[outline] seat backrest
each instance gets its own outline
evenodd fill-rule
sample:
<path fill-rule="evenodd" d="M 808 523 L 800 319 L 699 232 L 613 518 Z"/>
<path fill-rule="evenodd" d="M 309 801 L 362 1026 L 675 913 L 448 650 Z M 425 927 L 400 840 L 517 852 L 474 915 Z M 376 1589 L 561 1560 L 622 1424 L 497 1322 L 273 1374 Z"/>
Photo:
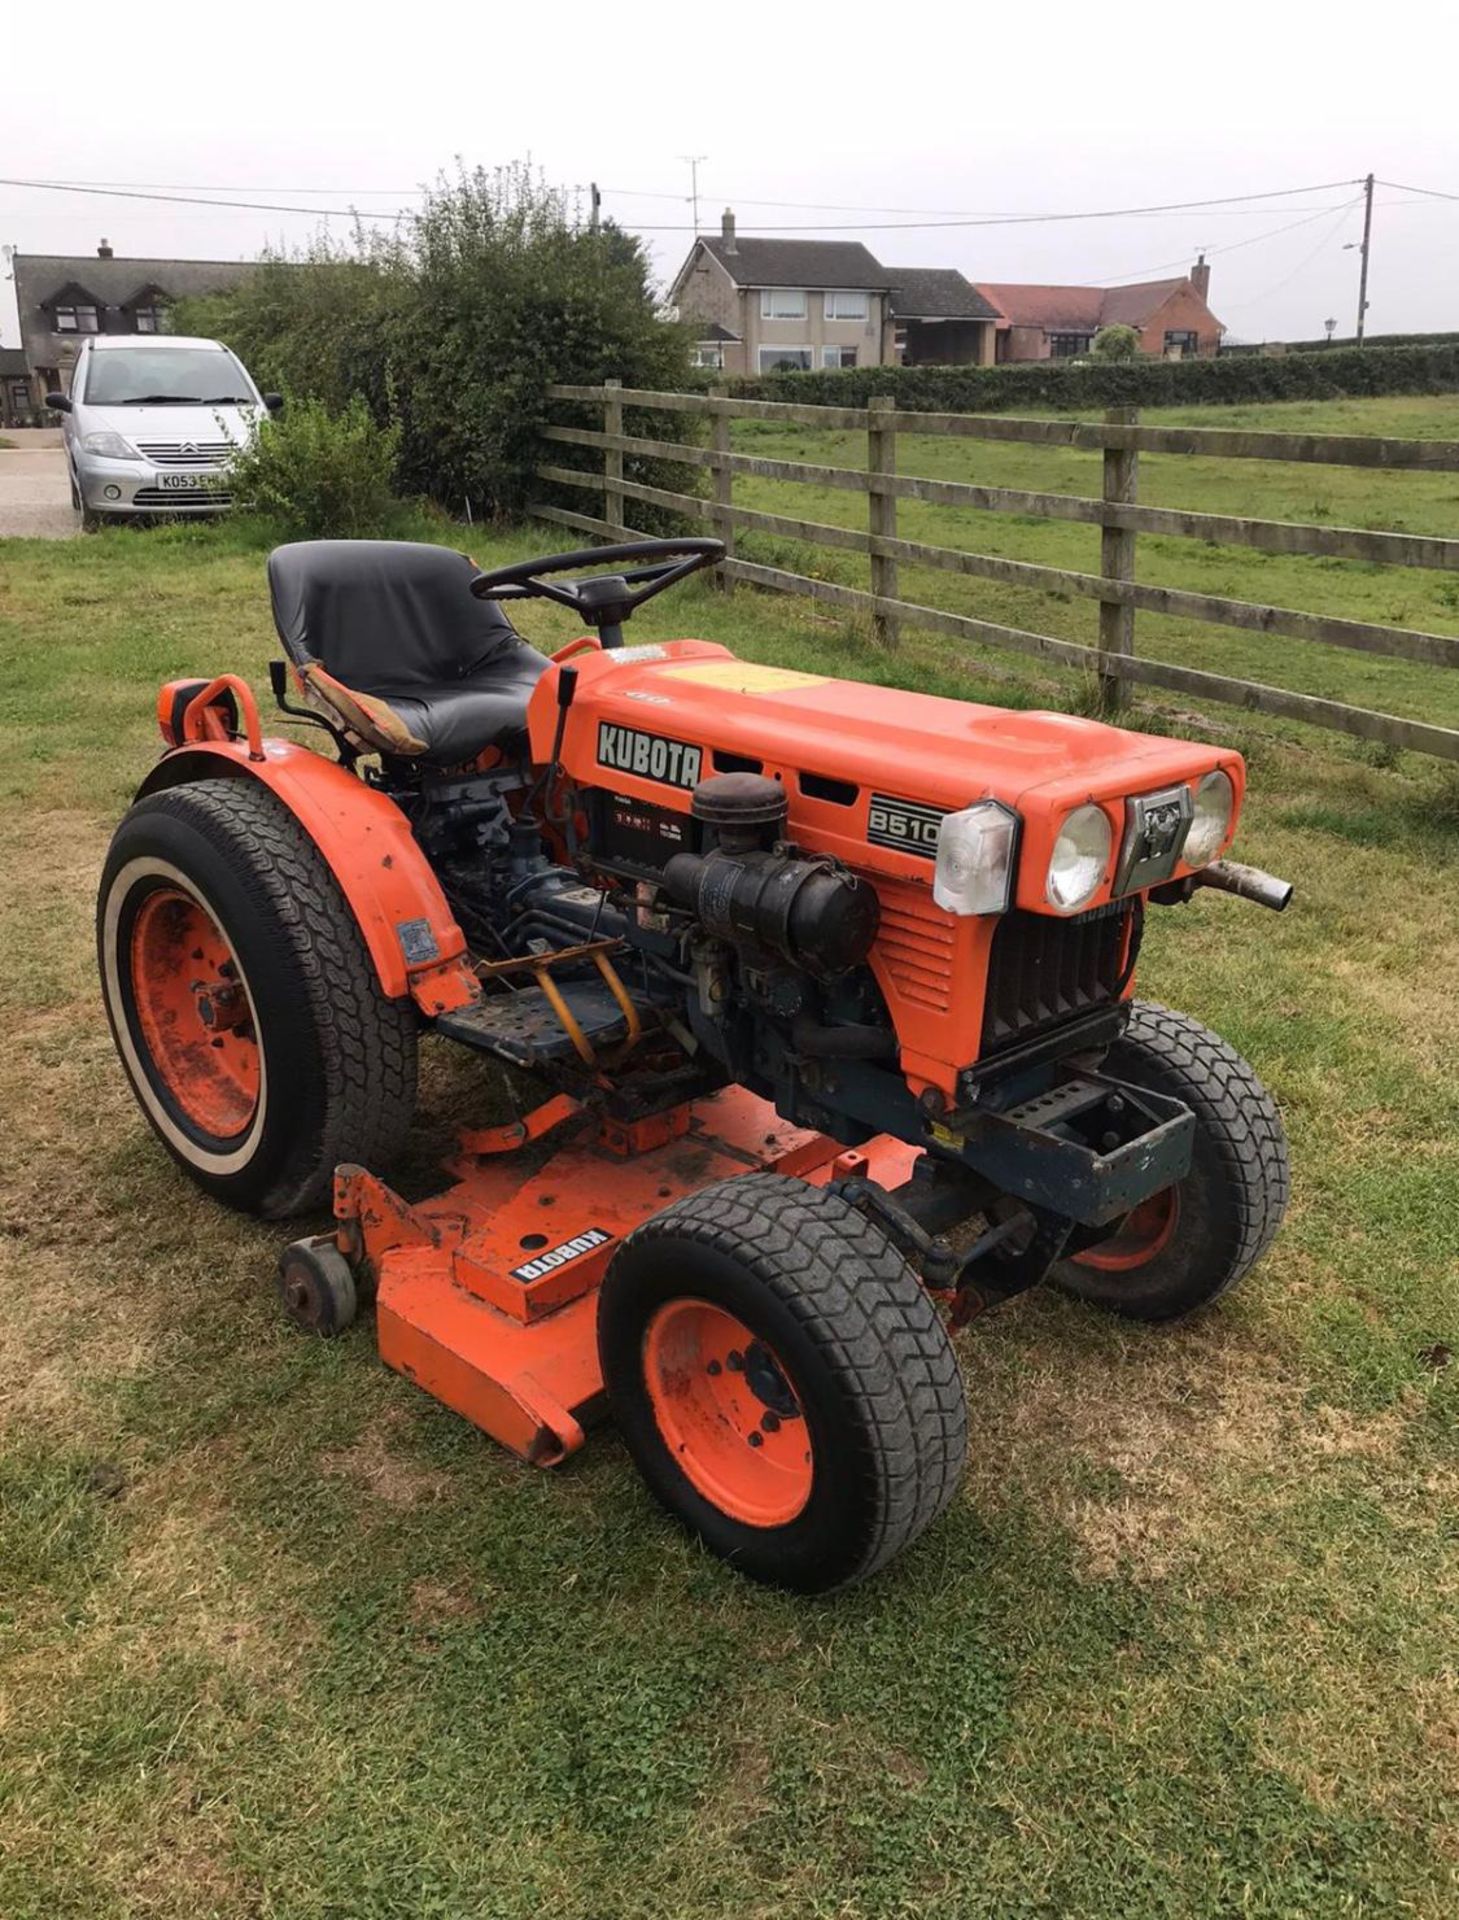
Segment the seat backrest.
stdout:
<path fill-rule="evenodd" d="M 399 541 L 324 540 L 286 544 L 270 553 L 268 573 L 275 624 L 288 656 L 299 667 L 315 662 L 347 686 L 365 692 L 450 683 L 514 638 L 515 630 L 497 603 L 475 599 L 468 587 L 477 570 L 466 556 L 450 548 Z"/>

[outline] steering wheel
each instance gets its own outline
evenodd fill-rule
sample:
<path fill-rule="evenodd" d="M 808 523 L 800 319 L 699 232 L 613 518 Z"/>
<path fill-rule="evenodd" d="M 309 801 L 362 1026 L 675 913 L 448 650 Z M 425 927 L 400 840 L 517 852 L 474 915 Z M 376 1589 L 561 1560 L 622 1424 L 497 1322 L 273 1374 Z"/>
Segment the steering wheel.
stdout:
<path fill-rule="evenodd" d="M 621 626 L 645 601 L 693 573 L 723 559 L 725 543 L 715 538 L 688 537 L 678 539 L 642 541 L 546 556 L 476 574 L 469 587 L 477 598 L 501 601 L 543 597 L 576 611 L 588 624 L 598 629 L 603 648 L 622 645 Z M 593 574 L 581 579 L 560 581 L 546 577 L 614 562 L 650 562 L 615 572 Z"/>

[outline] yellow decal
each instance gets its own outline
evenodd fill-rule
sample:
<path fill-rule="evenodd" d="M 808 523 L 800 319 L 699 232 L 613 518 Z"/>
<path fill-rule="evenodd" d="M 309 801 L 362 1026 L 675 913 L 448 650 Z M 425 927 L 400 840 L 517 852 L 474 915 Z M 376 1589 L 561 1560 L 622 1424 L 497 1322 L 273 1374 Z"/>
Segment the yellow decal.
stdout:
<path fill-rule="evenodd" d="M 740 661 L 712 661 L 663 669 L 657 677 L 679 679 L 727 692 L 748 693 L 772 693 L 826 684 L 827 676 Z"/>

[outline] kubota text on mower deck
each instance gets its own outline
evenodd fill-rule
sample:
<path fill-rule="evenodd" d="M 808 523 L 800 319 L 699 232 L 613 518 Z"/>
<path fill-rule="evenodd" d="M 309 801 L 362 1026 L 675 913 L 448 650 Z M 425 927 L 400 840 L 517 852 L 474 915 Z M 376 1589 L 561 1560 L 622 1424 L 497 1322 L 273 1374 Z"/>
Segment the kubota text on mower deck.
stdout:
<path fill-rule="evenodd" d="M 1281 909 L 1291 888 L 1226 858 L 1245 791 L 1240 755 L 1056 713 L 1014 712 L 743 661 L 702 640 L 623 646 L 622 627 L 642 601 L 723 554 L 718 541 L 683 539 L 563 554 L 483 573 L 453 550 L 391 542 L 312 542 L 276 549 L 268 575 L 284 655 L 272 678 L 282 712 L 326 735 L 333 755 L 263 734 L 251 689 L 235 676 L 168 684 L 158 704 L 166 750 L 115 835 L 102 879 L 97 940 L 106 1005 L 120 1056 L 145 1116 L 176 1159 L 219 1200 L 274 1218 L 334 1204 L 335 1231 L 293 1243 L 280 1260 L 282 1299 L 301 1326 L 340 1332 L 373 1290 L 381 1356 L 530 1462 L 560 1462 L 606 1408 L 658 1498 L 716 1551 L 753 1576 L 813 1592 L 863 1579 L 918 1535 L 952 1497 L 966 1446 L 966 1411 L 948 1327 L 1046 1280 L 1121 1314 L 1159 1320 L 1205 1305 L 1247 1272 L 1278 1230 L 1289 1185 L 1276 1107 L 1245 1062 L 1197 1021 L 1132 997 L 1145 911 L 1214 888 Z M 422 1029 L 519 1069 L 542 1089 L 517 1122 L 464 1132 L 443 1193 L 409 1202 L 383 1179 L 410 1125 Z M 530 595 L 569 605 L 594 632 L 545 658 L 516 636 L 501 604 Z"/>

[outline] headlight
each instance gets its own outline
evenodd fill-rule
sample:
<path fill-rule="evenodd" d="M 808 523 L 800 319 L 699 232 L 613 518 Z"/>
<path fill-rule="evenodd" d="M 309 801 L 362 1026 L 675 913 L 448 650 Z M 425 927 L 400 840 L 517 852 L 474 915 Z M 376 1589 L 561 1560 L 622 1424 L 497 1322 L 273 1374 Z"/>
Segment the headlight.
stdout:
<path fill-rule="evenodd" d="M 143 456 L 126 440 L 118 433 L 110 431 L 87 433 L 81 440 L 82 451 L 101 457 L 128 460 L 140 460 Z"/>
<path fill-rule="evenodd" d="M 1010 897 L 1018 817 L 996 801 L 985 801 L 942 818 L 939 827 L 932 896 L 939 907 L 962 916 L 1003 913 Z"/>
<path fill-rule="evenodd" d="M 1184 843 L 1182 858 L 1191 867 L 1201 867 L 1213 860 L 1230 830 L 1235 798 L 1232 782 L 1226 773 L 1218 770 L 1205 775 L 1196 788 L 1193 819 Z"/>
<path fill-rule="evenodd" d="M 1046 900 L 1060 914 L 1073 914 L 1085 906 L 1100 886 L 1108 866 L 1112 847 L 1112 827 L 1103 809 L 1091 803 L 1074 809 L 1064 822 L 1053 851 L 1046 883 Z"/>

